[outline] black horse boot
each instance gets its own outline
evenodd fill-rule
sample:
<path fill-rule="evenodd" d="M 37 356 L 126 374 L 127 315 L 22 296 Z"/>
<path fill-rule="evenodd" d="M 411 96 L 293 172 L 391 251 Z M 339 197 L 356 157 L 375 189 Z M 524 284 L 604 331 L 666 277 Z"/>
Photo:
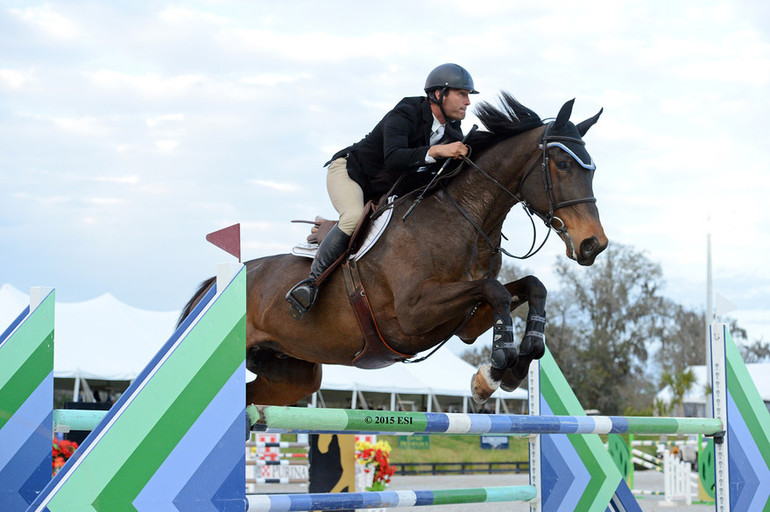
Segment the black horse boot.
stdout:
<path fill-rule="evenodd" d="M 351 236 L 346 234 L 335 224 L 320 244 L 315 257 L 312 263 L 309 278 L 302 280 L 289 290 L 285 297 L 291 307 L 291 314 L 297 320 L 301 319 L 312 307 L 317 297 L 318 289 L 314 283 L 319 276 L 347 249 Z"/>

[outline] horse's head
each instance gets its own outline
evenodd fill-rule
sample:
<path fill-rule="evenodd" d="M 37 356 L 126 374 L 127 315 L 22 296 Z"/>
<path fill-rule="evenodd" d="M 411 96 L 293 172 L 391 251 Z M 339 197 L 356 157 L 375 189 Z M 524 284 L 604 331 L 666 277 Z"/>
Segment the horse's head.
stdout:
<path fill-rule="evenodd" d="M 540 141 L 542 152 L 542 180 L 536 179 L 538 172 L 533 172 L 522 182 L 520 191 L 527 200 L 529 207 L 555 229 L 566 245 L 567 256 L 582 265 L 591 265 L 598 254 L 606 248 L 608 241 L 601 224 L 592 187 L 595 165 L 586 149 L 582 137 L 598 119 L 602 111 L 576 125 L 569 121 L 574 99 L 563 105 L 555 120 L 546 126 Z"/>

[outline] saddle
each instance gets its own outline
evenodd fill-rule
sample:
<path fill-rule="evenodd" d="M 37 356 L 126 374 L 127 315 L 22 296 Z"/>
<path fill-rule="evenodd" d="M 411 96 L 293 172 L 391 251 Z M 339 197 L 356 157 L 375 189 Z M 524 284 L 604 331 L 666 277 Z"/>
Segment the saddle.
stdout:
<path fill-rule="evenodd" d="M 376 203 L 370 201 L 365 204 L 363 213 L 358 223 L 351 236 L 347 250 L 330 265 L 314 282 L 315 286 L 320 286 L 331 273 L 353 254 L 355 254 L 360 247 L 371 224 L 371 216 L 376 210 Z M 307 236 L 307 243 L 320 245 L 320 244 L 329 232 L 337 223 L 337 221 L 329 220 L 317 216 L 314 221 L 291 221 L 294 222 L 312 223 L 311 234 Z"/>
<path fill-rule="evenodd" d="M 393 349 L 383 338 L 378 327 L 357 267 L 356 259 L 349 256 L 356 253 L 367 240 L 367 235 L 372 223 L 372 215 L 376 210 L 375 202 L 369 201 L 365 206 L 363 214 L 353 233 L 347 250 L 331 265 L 321 274 L 315 282 L 316 286 L 320 285 L 337 267 L 341 266 L 348 296 L 353 311 L 362 333 L 364 345 L 360 352 L 356 355 L 352 362 L 354 366 L 366 369 L 374 369 L 386 367 L 398 362 L 411 358 L 414 354 L 403 354 Z M 337 222 L 318 217 L 313 221 L 294 221 L 312 223 L 311 234 L 306 238 L 309 244 L 320 244 Z"/>

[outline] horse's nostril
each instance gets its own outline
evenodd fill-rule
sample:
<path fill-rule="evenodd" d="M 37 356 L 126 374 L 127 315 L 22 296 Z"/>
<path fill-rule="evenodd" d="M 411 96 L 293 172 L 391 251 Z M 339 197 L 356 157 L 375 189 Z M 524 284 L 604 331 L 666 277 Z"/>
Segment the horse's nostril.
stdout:
<path fill-rule="evenodd" d="M 591 237 L 583 240 L 580 245 L 580 254 L 579 263 L 586 265 L 590 265 L 594 260 L 598 253 L 601 252 L 599 242 L 596 236 Z"/>
<path fill-rule="evenodd" d="M 595 251 L 598 245 L 598 241 L 595 236 L 589 238 L 582 241 L 581 246 L 581 253 L 587 256 Z"/>

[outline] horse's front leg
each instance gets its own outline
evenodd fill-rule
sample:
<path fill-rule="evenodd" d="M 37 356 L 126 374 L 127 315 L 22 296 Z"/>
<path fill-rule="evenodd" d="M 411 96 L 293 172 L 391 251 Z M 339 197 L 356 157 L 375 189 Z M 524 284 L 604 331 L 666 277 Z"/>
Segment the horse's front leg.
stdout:
<path fill-rule="evenodd" d="M 529 308 L 525 333 L 520 343 L 516 345 L 513 340 L 512 327 L 510 334 L 500 332 L 505 323 L 498 312 L 488 307 L 480 308 L 460 335 L 464 339 L 474 339 L 489 328 L 490 322 L 494 329 L 492 354 L 490 364 L 482 366 L 474 377 L 472 385 L 474 400 L 480 403 L 484 403 L 499 386 L 509 392 L 517 388 L 526 377 L 531 360 L 541 358 L 545 350 L 545 307 L 547 292 L 543 284 L 533 276 L 528 276 L 514 282 L 506 284 L 505 288 L 512 298 L 507 316 L 510 323 L 510 312 L 525 302 Z"/>
<path fill-rule="evenodd" d="M 512 367 L 516 366 L 519 358 L 514 336 L 512 319 L 510 314 L 512 306 L 512 295 L 507 288 L 495 280 L 496 286 L 488 286 L 487 304 L 489 304 L 492 316 L 493 336 L 493 341 L 490 359 L 490 364 L 481 366 L 471 380 L 471 389 L 474 400 L 478 403 L 485 403 L 501 384 Z"/>
<path fill-rule="evenodd" d="M 445 283 L 426 280 L 396 296 L 394 302 L 395 315 L 400 331 L 409 336 L 420 336 L 433 332 L 437 326 L 453 324 L 475 305 L 482 304 L 481 308 L 490 318 L 494 316 L 494 330 L 493 355 L 494 367 L 486 370 L 483 378 L 474 378 L 472 385 L 474 389 L 474 398 L 481 402 L 486 401 L 499 385 L 505 369 L 513 366 L 516 360 L 516 349 L 514 345 L 513 327 L 510 313 L 511 305 L 511 294 L 497 279 L 482 279 L 475 281 Z"/>
<path fill-rule="evenodd" d="M 506 289 L 515 297 L 525 299 L 528 305 L 528 311 L 525 331 L 518 349 L 518 357 L 515 363 L 505 370 L 500 387 L 506 391 L 514 391 L 527 376 L 530 363 L 535 359 L 539 359 L 545 354 L 545 335 L 546 313 L 545 308 L 547 292 L 545 287 L 535 276 L 528 276 L 519 280 L 506 285 Z"/>

